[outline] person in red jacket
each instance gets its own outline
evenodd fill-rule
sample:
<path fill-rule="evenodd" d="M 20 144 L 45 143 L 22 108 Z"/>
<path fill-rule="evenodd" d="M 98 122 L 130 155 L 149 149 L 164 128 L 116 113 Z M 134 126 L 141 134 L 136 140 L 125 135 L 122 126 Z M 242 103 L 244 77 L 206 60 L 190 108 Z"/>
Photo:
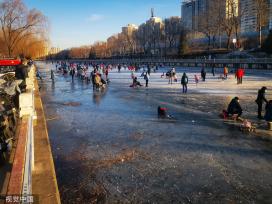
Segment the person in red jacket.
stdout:
<path fill-rule="evenodd" d="M 243 78 L 245 74 L 245 72 L 243 68 L 240 69 L 241 71 L 240 84 L 242 84 Z"/>
<path fill-rule="evenodd" d="M 237 69 L 236 74 L 237 80 L 237 84 L 242 84 L 242 79 L 244 75 L 244 70 L 242 68 L 238 68 L 240 69 Z"/>

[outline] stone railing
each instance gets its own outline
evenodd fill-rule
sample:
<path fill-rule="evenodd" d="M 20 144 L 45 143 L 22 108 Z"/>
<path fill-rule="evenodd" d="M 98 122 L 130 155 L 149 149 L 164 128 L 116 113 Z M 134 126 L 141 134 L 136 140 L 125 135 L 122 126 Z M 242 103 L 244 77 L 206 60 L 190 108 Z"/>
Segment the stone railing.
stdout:
<path fill-rule="evenodd" d="M 34 85 L 35 75 L 35 67 L 31 66 L 29 70 L 28 77 L 26 80 L 26 92 L 20 94 L 19 99 L 19 106 L 21 122 L 19 128 L 17 138 L 17 144 L 15 152 L 13 164 L 7 191 L 6 199 L 6 203 L 34 203 L 34 198 L 32 195 L 32 173 L 34 169 L 34 141 L 33 120 L 36 119 L 35 109 L 34 102 L 34 91 L 35 89 Z"/>

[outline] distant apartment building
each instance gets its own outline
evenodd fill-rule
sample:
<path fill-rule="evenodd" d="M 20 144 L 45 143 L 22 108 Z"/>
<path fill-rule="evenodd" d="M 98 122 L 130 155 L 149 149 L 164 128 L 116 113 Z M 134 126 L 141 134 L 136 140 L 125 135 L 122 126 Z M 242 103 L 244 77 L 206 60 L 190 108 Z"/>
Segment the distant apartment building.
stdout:
<path fill-rule="evenodd" d="M 216 3 L 212 0 L 184 0 L 182 3 L 182 8 L 181 10 L 182 14 L 182 18 L 184 26 L 189 30 L 194 31 L 199 31 L 200 18 L 208 12 L 214 12 L 210 9 L 214 9 L 215 7 L 214 3 Z M 222 10 L 226 14 L 226 18 L 229 18 L 233 16 L 238 16 L 239 12 L 239 0 L 230 0 L 232 1 L 226 0 L 222 0 L 223 2 L 219 1 L 220 5 L 223 7 Z"/>
<path fill-rule="evenodd" d="M 272 0 L 270 0 L 269 11 L 269 29 L 272 30 Z"/>
<path fill-rule="evenodd" d="M 130 35 L 137 30 L 138 30 L 138 26 L 134 24 L 128 24 L 127 26 L 123 27 L 122 28 L 122 33 L 126 35 Z"/>
<path fill-rule="evenodd" d="M 240 0 L 241 10 L 241 33 L 246 34 L 254 33 L 255 32 L 259 30 L 258 25 L 257 7 L 256 0 Z M 267 29 L 271 28 L 271 9 L 272 3 L 271 5 L 272 0 L 267 0 L 267 2 L 268 12 L 262 11 L 260 12 L 265 12 L 265 14 L 268 14 L 263 17 L 266 19 L 267 24 L 262 26 L 262 30 L 269 30 Z"/>
<path fill-rule="evenodd" d="M 241 19 L 241 33 L 249 33 L 256 32 L 257 30 L 257 13 L 254 0 L 240 0 L 241 10 L 242 14 Z"/>
<path fill-rule="evenodd" d="M 240 9 L 239 4 L 239 0 L 225 0 L 226 3 L 224 3 L 225 11 L 226 15 L 226 19 L 232 18 L 233 16 L 238 17 L 239 15 L 239 11 Z M 242 0 L 240 0 L 241 3 Z"/>
<path fill-rule="evenodd" d="M 231 18 L 234 16 L 241 16 L 241 25 L 240 30 L 242 34 L 252 33 L 258 31 L 258 20 L 256 6 L 256 0 L 222 0 L 220 7 L 222 7 L 222 11 L 226 13 L 226 19 Z M 213 0 L 183 0 L 181 9 L 182 13 L 182 17 L 183 23 L 186 28 L 191 31 L 199 31 L 199 20 L 200 16 L 209 10 L 213 4 Z M 269 11 L 266 17 L 268 23 L 261 28 L 264 30 L 272 29 L 272 0 L 267 0 L 268 8 L 269 6 Z"/>
<path fill-rule="evenodd" d="M 182 4 L 182 8 L 181 10 L 183 23 L 186 29 L 190 30 L 194 30 L 195 28 L 193 19 L 195 15 L 195 1 L 184 1 Z"/>
<path fill-rule="evenodd" d="M 50 51 L 49 49 L 49 54 L 52 55 L 57 54 L 62 50 L 60 48 L 56 47 L 51 47 Z"/>

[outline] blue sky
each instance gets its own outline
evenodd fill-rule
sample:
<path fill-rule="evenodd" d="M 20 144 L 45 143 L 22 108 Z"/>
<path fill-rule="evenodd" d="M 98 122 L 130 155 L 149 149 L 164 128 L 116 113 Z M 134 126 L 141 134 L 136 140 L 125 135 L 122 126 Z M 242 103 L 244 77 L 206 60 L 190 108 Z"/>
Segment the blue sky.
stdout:
<path fill-rule="evenodd" d="M 56 46 L 62 48 L 62 49 L 72 47 L 91 44 L 96 41 L 101 40 L 105 40 L 110 36 L 121 31 L 121 27 L 126 25 L 129 23 L 133 23 L 138 25 L 146 21 L 150 16 L 150 9 L 155 8 L 155 15 L 162 18 L 173 16 L 181 16 L 181 0 L 23 0 L 28 8 L 35 8 L 41 11 L 48 17 L 50 24 L 50 37 L 52 46 Z"/>

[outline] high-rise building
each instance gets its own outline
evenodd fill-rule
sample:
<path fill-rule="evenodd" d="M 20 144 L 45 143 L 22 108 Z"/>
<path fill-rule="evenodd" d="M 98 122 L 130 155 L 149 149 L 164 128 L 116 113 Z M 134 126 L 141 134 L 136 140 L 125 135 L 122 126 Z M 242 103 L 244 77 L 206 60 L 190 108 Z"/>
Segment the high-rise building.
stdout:
<path fill-rule="evenodd" d="M 207 15 L 208 12 L 212 17 L 212 14 L 216 8 L 217 7 L 222 7 L 222 12 L 226 13 L 226 18 L 228 18 L 239 15 L 239 0 L 226 0 L 222 2 L 222 0 L 220 1 L 208 0 L 184 0 L 182 4 L 182 19 L 185 26 L 188 30 L 195 31 L 199 31 L 200 18 Z"/>
<path fill-rule="evenodd" d="M 269 9 L 269 30 L 272 30 L 272 0 L 270 0 Z"/>
<path fill-rule="evenodd" d="M 240 0 L 241 10 L 241 33 L 251 33 L 255 32 L 259 30 L 258 26 L 258 11 L 257 9 L 258 5 L 256 4 L 256 0 Z M 267 12 L 261 10 L 260 12 L 266 14 L 262 17 L 265 18 L 266 25 L 262 25 L 262 30 L 267 30 L 270 28 L 271 30 L 271 20 L 272 12 L 271 10 L 272 0 L 268 0 L 266 1 L 268 10 Z"/>
<path fill-rule="evenodd" d="M 226 0 L 226 5 L 225 9 L 226 13 L 226 19 L 232 18 L 233 16 L 238 17 L 239 15 L 239 0 Z"/>
<path fill-rule="evenodd" d="M 255 32 L 257 29 L 257 13 L 256 8 L 254 4 L 255 4 L 254 1 L 256 0 L 240 0 L 241 10 L 242 10 L 241 23 L 241 33 L 246 33 Z"/>
<path fill-rule="evenodd" d="M 137 27 L 139 26 L 132 24 L 128 24 L 127 26 L 123 27 L 122 28 L 122 33 L 129 36 L 130 35 L 139 28 Z"/>
<path fill-rule="evenodd" d="M 56 47 L 51 47 L 50 51 L 49 49 L 49 54 L 54 55 L 54 54 L 58 54 L 61 50 L 60 48 Z"/>
<path fill-rule="evenodd" d="M 221 0 L 219 5 L 222 10 L 226 15 L 226 19 L 231 18 L 234 16 L 236 17 L 241 16 L 241 25 L 240 29 L 242 34 L 251 33 L 258 31 L 258 22 L 256 0 Z M 210 9 L 214 9 L 214 4 L 218 1 L 210 0 L 184 0 L 182 3 L 182 17 L 183 23 L 186 28 L 191 31 L 199 31 L 199 25 L 201 16 L 207 12 L 213 11 Z M 272 0 L 266 0 L 268 5 L 269 9 L 268 15 L 263 18 L 266 18 L 268 23 L 261 28 L 264 30 L 272 29 Z"/>
<path fill-rule="evenodd" d="M 195 15 L 195 0 L 190 0 L 192 1 L 188 0 L 190 1 L 184 1 L 182 4 L 182 9 L 181 7 L 182 16 L 181 14 L 183 22 L 183 23 L 186 29 L 190 30 L 194 30 L 194 23 L 193 19 Z"/>

